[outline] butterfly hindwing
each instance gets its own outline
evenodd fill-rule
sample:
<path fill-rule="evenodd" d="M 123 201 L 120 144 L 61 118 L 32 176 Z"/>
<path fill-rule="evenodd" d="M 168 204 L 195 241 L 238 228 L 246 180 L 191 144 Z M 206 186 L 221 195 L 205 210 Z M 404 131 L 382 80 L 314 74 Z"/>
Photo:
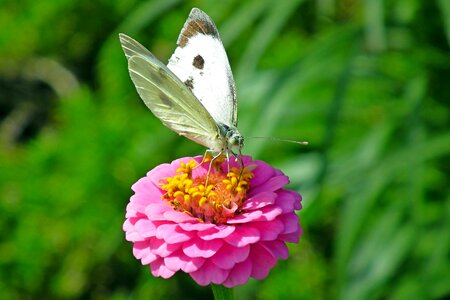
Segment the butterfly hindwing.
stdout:
<path fill-rule="evenodd" d="M 168 68 L 192 91 L 196 98 L 200 101 L 216 122 L 235 127 L 237 124 L 237 103 L 234 79 L 231 70 L 227 56 L 216 27 L 211 18 L 199 9 L 194 8 L 191 12 L 181 32 L 177 42 L 178 46 L 169 61 Z"/>

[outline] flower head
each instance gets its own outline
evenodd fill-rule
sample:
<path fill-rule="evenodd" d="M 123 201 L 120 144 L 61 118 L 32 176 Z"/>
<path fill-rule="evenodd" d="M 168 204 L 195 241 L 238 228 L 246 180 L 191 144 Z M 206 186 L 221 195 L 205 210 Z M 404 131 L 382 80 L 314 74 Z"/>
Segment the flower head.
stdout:
<path fill-rule="evenodd" d="M 286 242 L 297 243 L 302 232 L 295 211 L 301 208 L 299 193 L 282 188 L 288 183 L 288 178 L 280 171 L 261 161 L 253 160 L 247 156 L 242 156 L 244 168 L 239 168 L 239 164 L 231 160 L 227 162 L 222 160 L 216 161 L 212 164 L 209 173 L 210 162 L 203 162 L 201 156 L 192 158 L 188 157 L 176 160 L 171 163 L 158 166 L 134 184 L 132 188 L 135 193 L 131 198 L 127 207 L 126 220 L 123 226 L 127 240 L 133 242 L 133 254 L 145 265 L 149 265 L 153 275 L 168 278 L 180 270 L 186 272 L 200 285 L 219 284 L 230 287 L 246 283 L 249 278 L 264 279 L 279 259 L 288 257 Z"/>

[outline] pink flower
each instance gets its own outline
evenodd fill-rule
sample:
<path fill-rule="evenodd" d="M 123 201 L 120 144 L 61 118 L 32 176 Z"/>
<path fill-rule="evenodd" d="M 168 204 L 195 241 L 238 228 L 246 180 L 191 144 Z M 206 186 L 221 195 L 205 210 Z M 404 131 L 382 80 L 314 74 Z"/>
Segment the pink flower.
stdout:
<path fill-rule="evenodd" d="M 288 253 L 286 242 L 297 243 L 301 234 L 298 217 L 294 210 L 301 210 L 301 198 L 298 193 L 282 188 L 290 181 L 283 173 L 262 161 L 253 160 L 248 156 L 242 156 L 244 167 L 242 171 L 237 168 L 239 164 L 230 158 L 230 166 L 224 161 L 214 162 L 208 175 L 209 161 L 197 166 L 203 160 L 200 156 L 195 158 L 185 157 L 156 167 L 132 186 L 134 193 L 127 207 L 126 220 L 123 226 L 127 240 L 133 243 L 133 255 L 145 265 L 149 265 L 153 276 L 168 278 L 180 270 L 189 274 L 199 285 L 218 284 L 228 287 L 245 284 L 249 278 L 263 279 L 276 264 L 278 259 L 287 259 Z"/>

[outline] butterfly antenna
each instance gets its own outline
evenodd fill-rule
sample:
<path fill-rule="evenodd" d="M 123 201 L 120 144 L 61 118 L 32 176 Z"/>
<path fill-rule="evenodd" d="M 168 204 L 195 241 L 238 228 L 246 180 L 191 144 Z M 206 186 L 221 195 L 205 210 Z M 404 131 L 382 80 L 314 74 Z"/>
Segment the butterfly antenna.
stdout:
<path fill-rule="evenodd" d="M 301 141 L 286 139 L 279 138 L 273 137 L 266 137 L 260 136 L 256 136 L 254 137 L 248 137 L 246 138 L 259 139 L 266 139 L 279 142 L 285 142 L 297 144 L 303 145 L 307 145 L 310 143 L 306 141 Z"/>

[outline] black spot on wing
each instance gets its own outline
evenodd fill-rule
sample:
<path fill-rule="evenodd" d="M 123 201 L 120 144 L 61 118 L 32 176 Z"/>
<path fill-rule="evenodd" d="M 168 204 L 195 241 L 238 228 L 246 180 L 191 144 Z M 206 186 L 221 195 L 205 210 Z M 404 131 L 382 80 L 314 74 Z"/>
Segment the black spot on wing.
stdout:
<path fill-rule="evenodd" d="M 194 86 L 193 84 L 194 82 L 192 77 L 190 77 L 183 83 L 191 90 L 193 90 Z"/>
<path fill-rule="evenodd" d="M 194 57 L 193 63 L 192 63 L 194 67 L 198 69 L 202 69 L 204 68 L 204 64 L 205 62 L 202 56 L 200 55 L 198 55 Z"/>

